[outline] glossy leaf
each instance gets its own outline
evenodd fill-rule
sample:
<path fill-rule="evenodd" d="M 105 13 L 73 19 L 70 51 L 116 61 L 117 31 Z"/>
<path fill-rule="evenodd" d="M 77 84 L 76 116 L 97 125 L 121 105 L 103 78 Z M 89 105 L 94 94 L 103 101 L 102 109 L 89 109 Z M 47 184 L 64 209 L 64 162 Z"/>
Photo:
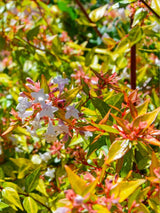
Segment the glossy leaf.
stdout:
<path fill-rule="evenodd" d="M 38 206 L 36 202 L 30 197 L 25 197 L 23 203 L 24 208 L 27 212 L 28 213 L 37 213 L 38 211 Z"/>
<path fill-rule="evenodd" d="M 106 207 L 99 204 L 95 204 L 93 207 L 94 210 L 96 210 L 96 213 L 110 213 L 110 212 Z"/>
<path fill-rule="evenodd" d="M 64 93 L 61 97 L 63 99 L 64 98 L 69 105 L 75 98 L 78 93 L 78 91 L 79 93 L 82 88 L 81 86 L 79 87 L 77 87 L 73 89 L 69 90 L 65 92 Z"/>
<path fill-rule="evenodd" d="M 133 122 L 133 127 L 138 127 L 140 122 L 146 121 L 147 123 L 147 125 L 145 129 L 147 129 L 155 120 L 157 116 L 160 111 L 160 107 L 154 110 L 154 111 L 147 113 L 143 115 L 138 116 Z"/>
<path fill-rule="evenodd" d="M 142 8 L 140 8 L 135 12 L 132 26 L 133 26 L 133 27 L 139 23 L 141 23 L 142 20 L 146 17 L 147 13 L 147 11 Z"/>
<path fill-rule="evenodd" d="M 115 197 L 119 197 L 119 199 L 120 197 L 119 202 L 123 202 L 126 199 L 141 185 L 147 181 L 144 179 L 137 179 L 139 180 L 131 181 L 123 181 L 117 184 L 116 187 L 115 186 L 112 190 L 112 194 L 116 195 L 115 196 Z"/>
<path fill-rule="evenodd" d="M 109 110 L 110 109 L 109 105 L 105 103 L 105 102 L 98 98 L 92 98 L 92 100 L 91 98 L 92 102 L 96 109 L 98 109 L 102 116 L 102 117 L 106 117 L 105 116 Z"/>
<path fill-rule="evenodd" d="M 110 163 L 115 160 L 119 159 L 126 154 L 127 151 L 129 151 L 129 140 L 117 140 L 113 142 L 110 147 L 109 150 L 107 158 L 106 163 Z"/>
<path fill-rule="evenodd" d="M 151 2 L 151 6 L 153 10 L 154 9 L 158 14 L 160 10 L 160 4 L 159 0 L 152 0 Z"/>
<path fill-rule="evenodd" d="M 21 204 L 19 196 L 16 190 L 10 187 L 6 187 L 6 188 L 2 190 L 2 195 L 4 199 L 5 199 L 8 204 L 11 204 L 17 207 L 23 211 L 23 208 Z"/>
<path fill-rule="evenodd" d="M 109 5 L 105 5 L 103 6 L 98 8 L 92 11 L 89 15 L 90 19 L 94 22 L 96 22 L 102 18 L 105 14 L 106 10 L 108 6 Z"/>

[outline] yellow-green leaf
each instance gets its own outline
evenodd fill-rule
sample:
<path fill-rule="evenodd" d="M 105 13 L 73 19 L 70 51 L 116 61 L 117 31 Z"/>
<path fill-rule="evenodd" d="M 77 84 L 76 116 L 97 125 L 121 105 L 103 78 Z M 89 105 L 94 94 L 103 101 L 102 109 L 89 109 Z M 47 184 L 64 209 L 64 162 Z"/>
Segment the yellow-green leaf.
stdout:
<path fill-rule="evenodd" d="M 10 187 L 7 187 L 3 189 L 2 192 L 2 196 L 6 201 L 7 203 L 13 205 L 17 207 L 23 211 L 23 208 L 21 204 L 19 196 L 16 190 Z"/>
<path fill-rule="evenodd" d="M 77 87 L 73 89 L 67 91 L 61 96 L 62 100 L 64 98 L 69 105 L 75 98 L 78 93 L 82 88 L 81 86 L 79 87 Z"/>
<path fill-rule="evenodd" d="M 86 188 L 86 182 L 77 175 L 67 166 L 65 166 L 65 168 L 67 172 L 69 181 L 71 185 L 73 190 L 78 194 L 82 196 L 83 196 L 84 189 Z"/>
<path fill-rule="evenodd" d="M 158 0 L 152 0 L 151 5 L 152 9 L 154 9 L 159 15 L 160 7 L 160 1 Z"/>
<path fill-rule="evenodd" d="M 129 150 L 129 140 L 117 140 L 113 142 L 110 147 L 109 150 L 107 158 L 106 163 L 110 163 L 115 160 L 120 159 L 123 155 L 124 157 L 125 153 Z"/>
<path fill-rule="evenodd" d="M 38 207 L 36 202 L 30 197 L 25 197 L 25 198 L 23 202 L 24 209 L 28 212 L 26 213 L 37 213 L 38 211 Z"/>
<path fill-rule="evenodd" d="M 160 111 L 160 107 L 154 110 L 154 111 L 147 113 L 143 115 L 138 116 L 133 122 L 133 127 L 138 127 L 140 122 L 142 122 L 146 121 L 147 123 L 147 125 L 145 129 L 146 129 L 153 123 L 157 116 Z"/>
<path fill-rule="evenodd" d="M 46 79 L 44 75 L 42 73 L 41 78 L 41 88 L 44 89 L 44 93 L 48 94 L 50 90 L 49 91 L 49 87 Z"/>
<path fill-rule="evenodd" d="M 110 213 L 110 212 L 106 207 L 99 204 L 95 204 L 94 206 L 93 204 L 93 209 L 96 210 L 96 213 Z"/>
<path fill-rule="evenodd" d="M 146 180 L 142 179 L 139 179 L 135 181 L 123 181 L 117 184 L 116 187 L 113 188 L 111 192 L 113 195 L 114 193 L 114 195 L 117 199 L 119 196 L 119 199 L 120 197 L 119 202 L 122 202 L 130 196 L 138 187 L 144 183 L 145 183 Z"/>
<path fill-rule="evenodd" d="M 90 19 L 94 22 L 96 22 L 102 18 L 105 14 L 106 10 L 108 6 L 107 4 L 94 10 L 89 14 Z"/>

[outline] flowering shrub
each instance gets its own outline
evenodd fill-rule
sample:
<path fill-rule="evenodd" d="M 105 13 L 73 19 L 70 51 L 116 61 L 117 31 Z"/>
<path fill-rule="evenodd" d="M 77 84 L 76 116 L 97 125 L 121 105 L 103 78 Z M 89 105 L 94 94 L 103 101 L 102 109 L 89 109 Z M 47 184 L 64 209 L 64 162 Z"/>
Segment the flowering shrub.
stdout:
<path fill-rule="evenodd" d="M 158 79 L 159 56 L 158 51 L 159 27 L 158 12 L 160 8 L 158 0 L 146 1 L 116 1 L 111 3 L 105 0 L 95 2 L 87 0 L 83 6 L 84 1 L 69 1 L 65 0 L 51 1 L 30 0 L 20 1 L 7 0 L 0 3 L 0 24 L 0 60 L 1 66 L 0 71 L 0 134 L 0 196 L 0 211 L 7 213 L 23 212 L 32 213 L 45 213 L 52 212 L 56 213 L 83 212 L 95 213 L 114 212 L 153 212 L 159 213 L 159 160 L 158 151 L 160 144 L 159 116 L 160 109 Z M 136 74 L 134 68 L 136 63 Z"/>

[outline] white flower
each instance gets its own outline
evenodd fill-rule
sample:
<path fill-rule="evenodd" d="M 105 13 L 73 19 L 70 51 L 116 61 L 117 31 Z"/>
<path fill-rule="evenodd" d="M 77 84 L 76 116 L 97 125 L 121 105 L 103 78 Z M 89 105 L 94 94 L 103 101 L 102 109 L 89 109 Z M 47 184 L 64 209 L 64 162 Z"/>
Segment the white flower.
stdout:
<path fill-rule="evenodd" d="M 24 119 L 27 117 L 31 116 L 33 113 L 33 111 L 25 111 L 24 113 L 18 112 L 18 115 L 21 119 L 22 117 L 22 123 L 24 123 Z"/>
<path fill-rule="evenodd" d="M 35 129 L 31 129 L 31 127 L 27 126 L 26 125 L 27 130 L 31 135 L 32 136 L 37 136 L 36 131 Z"/>
<path fill-rule="evenodd" d="M 32 103 L 31 105 L 31 102 L 28 101 L 28 98 L 24 97 L 19 97 L 18 100 L 19 102 L 16 108 L 21 114 L 25 113 L 25 110 L 31 107 Z"/>
<path fill-rule="evenodd" d="M 46 141 L 50 143 L 51 142 L 53 142 L 57 140 L 56 133 L 55 131 L 51 120 L 49 120 L 49 122 L 47 130 L 45 134 L 45 137 Z"/>
<path fill-rule="evenodd" d="M 59 109 L 56 107 L 52 106 L 52 102 L 48 102 L 50 103 L 45 104 L 47 103 L 43 103 L 42 106 L 42 111 L 40 113 L 40 117 L 47 116 L 51 118 L 55 117 L 53 115 L 53 113 L 57 111 Z"/>
<path fill-rule="evenodd" d="M 44 94 L 44 89 L 41 89 L 37 92 L 32 92 L 31 95 L 34 99 L 35 97 L 34 103 L 44 103 L 46 99 L 47 100 L 49 96 L 48 94 Z"/>
<path fill-rule="evenodd" d="M 67 212 L 71 209 L 64 207 L 60 207 L 55 211 L 53 212 L 56 213 L 69 213 Z"/>
<path fill-rule="evenodd" d="M 36 113 L 38 114 L 36 115 L 34 120 L 30 122 L 34 129 L 37 130 L 39 128 L 41 128 L 40 119 L 40 113 Z"/>
<path fill-rule="evenodd" d="M 83 202 L 84 198 L 82 196 L 78 195 L 77 195 L 74 200 L 77 205 L 81 205 Z"/>
<path fill-rule="evenodd" d="M 84 134 L 85 134 L 85 138 L 88 139 L 88 137 L 92 137 L 93 136 L 92 132 L 88 131 L 85 131 Z"/>
<path fill-rule="evenodd" d="M 52 168 L 53 169 L 47 168 L 47 171 L 43 174 L 46 176 L 50 177 L 52 180 L 55 176 L 55 170 L 56 169 Z"/>
<path fill-rule="evenodd" d="M 67 126 L 62 122 L 59 121 L 58 125 L 54 127 L 54 129 L 56 133 L 56 135 L 58 135 L 64 133 L 69 133 L 69 131 L 68 126 Z"/>
<path fill-rule="evenodd" d="M 46 152 L 42 154 L 40 152 L 39 154 L 41 159 L 47 163 L 51 158 L 51 153 L 50 152 Z"/>
<path fill-rule="evenodd" d="M 69 79 L 66 78 L 64 79 L 59 76 L 57 78 L 53 79 L 53 82 L 58 84 L 59 91 L 62 92 L 66 83 L 67 85 L 69 83 Z"/>
<path fill-rule="evenodd" d="M 72 106 L 68 106 L 66 109 L 67 111 L 65 115 L 65 118 L 68 119 L 71 117 L 73 117 L 77 119 L 79 118 L 79 114 L 78 116 L 79 111 L 76 109 L 75 110 L 75 105 L 73 104 Z"/>

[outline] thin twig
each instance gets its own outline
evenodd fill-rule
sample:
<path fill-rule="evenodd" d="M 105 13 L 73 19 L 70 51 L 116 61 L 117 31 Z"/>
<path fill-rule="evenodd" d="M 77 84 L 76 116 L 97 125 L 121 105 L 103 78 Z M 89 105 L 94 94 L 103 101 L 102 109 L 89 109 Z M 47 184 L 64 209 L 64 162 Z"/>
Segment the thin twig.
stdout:
<path fill-rule="evenodd" d="M 80 8 L 81 10 L 84 14 L 90 23 L 96 24 L 94 23 L 93 23 L 91 19 L 89 17 L 85 9 L 79 0 L 75 0 L 75 1 Z M 93 26 L 94 29 L 97 34 L 101 39 L 102 35 L 98 29 L 97 26 Z"/>
<path fill-rule="evenodd" d="M 160 18 L 160 16 L 147 4 L 144 0 L 139 0 L 153 13 L 159 20 Z"/>

